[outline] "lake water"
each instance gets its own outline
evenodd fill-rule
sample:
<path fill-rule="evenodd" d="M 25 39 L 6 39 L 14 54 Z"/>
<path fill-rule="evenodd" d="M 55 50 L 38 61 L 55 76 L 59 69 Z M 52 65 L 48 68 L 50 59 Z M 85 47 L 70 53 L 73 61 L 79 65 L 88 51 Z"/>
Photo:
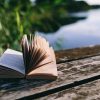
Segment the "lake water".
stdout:
<path fill-rule="evenodd" d="M 92 45 L 96 45 L 100 44 L 100 9 L 96 9 L 94 10 L 90 10 L 86 12 L 77 13 L 71 14 L 74 16 L 87 16 L 87 18 L 83 20 L 78 21 L 75 23 L 63 26 L 56 32 L 51 34 L 43 34 L 41 33 L 43 36 L 47 38 L 47 39 L 54 48 L 55 50 L 66 49 L 81 47 L 92 46 Z"/>

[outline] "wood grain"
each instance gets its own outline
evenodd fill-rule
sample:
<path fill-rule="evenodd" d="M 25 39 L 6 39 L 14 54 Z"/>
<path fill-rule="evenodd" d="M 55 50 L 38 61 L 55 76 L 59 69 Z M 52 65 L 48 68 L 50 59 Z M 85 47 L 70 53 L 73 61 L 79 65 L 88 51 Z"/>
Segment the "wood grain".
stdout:
<path fill-rule="evenodd" d="M 12 100 L 27 97 L 25 96 L 33 97 L 30 95 L 32 95 L 48 90 L 65 85 L 69 83 L 75 83 L 73 82 L 83 80 L 85 79 L 93 76 L 94 75 L 99 75 L 100 73 L 100 57 L 99 53 L 100 49 L 100 46 L 94 46 L 96 47 L 91 47 L 75 49 L 62 51 L 57 51 L 56 54 L 57 62 L 60 64 L 57 64 L 58 72 L 58 79 L 54 81 L 44 80 L 33 80 L 17 79 L 9 80 L 0 79 L 0 100 Z M 57 95 L 54 95 L 54 99 L 56 96 Z M 100 84 L 99 82 L 98 84 Z"/>

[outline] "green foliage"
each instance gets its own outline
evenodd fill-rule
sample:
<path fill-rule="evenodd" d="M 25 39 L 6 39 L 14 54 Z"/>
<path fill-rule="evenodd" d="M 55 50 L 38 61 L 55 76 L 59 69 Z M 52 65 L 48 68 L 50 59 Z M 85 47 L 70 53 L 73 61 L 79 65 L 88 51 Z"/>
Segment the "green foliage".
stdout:
<path fill-rule="evenodd" d="M 24 6 L 22 10 L 22 7 L 20 3 L 14 6 L 10 4 L 12 3 L 11 1 L 13 0 L 10 0 L 10 2 L 7 2 L 7 0 L 3 0 L 2 4 L 1 2 L 0 5 L 2 5 L 2 7 L 0 9 L 0 50 L 3 49 L 9 48 L 7 47 L 13 48 L 17 50 L 20 50 L 20 41 L 24 33 L 25 34 L 29 34 L 31 32 L 30 29 L 31 24 L 28 20 L 27 17 L 29 13 L 27 10 L 26 12 Z M 18 1 L 16 0 L 15 0 L 16 2 Z M 13 3 L 15 4 L 14 1 Z M 28 11 L 28 8 L 27 9 Z"/>
<path fill-rule="evenodd" d="M 28 34 L 36 32 L 34 31 L 52 32 L 56 31 L 60 27 L 63 25 L 68 24 L 72 22 L 77 20 L 77 18 L 72 18 L 68 16 L 68 12 L 70 11 L 74 11 L 78 9 L 80 9 L 84 10 L 84 8 L 82 5 L 84 3 L 81 3 L 81 6 L 80 8 L 79 5 L 77 5 L 76 1 L 72 0 L 36 0 L 35 3 L 33 3 L 29 0 L 0 0 L 0 52 L 4 51 L 2 50 L 8 48 L 12 48 L 18 50 L 20 50 L 20 41 L 23 35 L 24 34 Z M 87 4 L 84 4 L 85 7 L 86 5 L 85 9 L 87 8 Z"/>

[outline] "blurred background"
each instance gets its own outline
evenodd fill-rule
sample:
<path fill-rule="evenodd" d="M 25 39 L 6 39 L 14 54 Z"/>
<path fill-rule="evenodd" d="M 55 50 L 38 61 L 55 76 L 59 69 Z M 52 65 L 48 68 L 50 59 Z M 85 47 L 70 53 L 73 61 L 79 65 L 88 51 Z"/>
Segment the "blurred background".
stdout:
<path fill-rule="evenodd" d="M 33 34 L 37 33 L 43 36 L 48 40 L 55 50 L 69 49 L 72 48 L 83 47 L 95 45 L 99 45 L 100 43 L 100 0 L 0 0 L 0 53 L 2 53 L 7 47 L 17 50 L 21 50 L 20 43 L 21 37 L 22 39 L 23 34 Z"/>

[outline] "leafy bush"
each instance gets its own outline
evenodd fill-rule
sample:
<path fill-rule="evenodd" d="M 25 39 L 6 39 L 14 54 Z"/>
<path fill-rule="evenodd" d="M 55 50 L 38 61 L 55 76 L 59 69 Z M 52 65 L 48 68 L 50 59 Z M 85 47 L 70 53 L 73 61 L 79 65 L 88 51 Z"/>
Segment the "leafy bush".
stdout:
<path fill-rule="evenodd" d="M 0 5 L 2 5 L 2 7 L 0 9 L 0 50 L 8 48 L 8 47 L 13 48 L 17 50 L 20 50 L 20 40 L 23 34 L 29 34 L 31 32 L 30 29 L 31 24 L 27 17 L 29 13 L 29 12 L 28 8 L 27 11 L 23 11 L 26 9 L 23 10 L 21 4 L 18 5 L 13 7 L 13 4 L 11 7 L 11 2 L 7 2 L 7 0 L 4 0 Z M 11 1 L 13 0 L 9 0 Z"/>

